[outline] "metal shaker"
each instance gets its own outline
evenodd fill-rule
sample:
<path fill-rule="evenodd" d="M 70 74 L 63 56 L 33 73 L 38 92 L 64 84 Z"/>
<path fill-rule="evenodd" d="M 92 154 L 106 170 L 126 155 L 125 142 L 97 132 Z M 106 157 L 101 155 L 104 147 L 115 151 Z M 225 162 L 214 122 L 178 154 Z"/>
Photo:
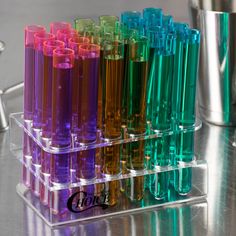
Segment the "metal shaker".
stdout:
<path fill-rule="evenodd" d="M 189 3 L 193 26 L 201 31 L 202 38 L 201 43 L 200 64 L 199 71 L 198 94 L 198 99 L 199 111 L 202 118 L 207 121 L 214 124 L 228 126 L 232 126 L 236 125 L 236 0 L 190 0 Z"/>

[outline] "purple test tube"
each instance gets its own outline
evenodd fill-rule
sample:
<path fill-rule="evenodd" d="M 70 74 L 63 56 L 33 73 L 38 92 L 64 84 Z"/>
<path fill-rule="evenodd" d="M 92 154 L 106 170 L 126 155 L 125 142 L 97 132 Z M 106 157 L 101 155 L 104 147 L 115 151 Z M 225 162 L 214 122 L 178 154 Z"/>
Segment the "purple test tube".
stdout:
<path fill-rule="evenodd" d="M 74 61 L 75 55 L 73 50 L 66 48 L 62 49 L 55 49 L 53 52 L 53 72 L 52 95 L 52 145 L 56 148 L 63 148 L 71 146 L 71 134 L 72 112 L 72 81 L 73 75 Z M 70 183 L 70 153 L 66 154 L 52 154 L 50 169 L 51 176 L 51 180 L 52 184 L 57 185 L 63 186 L 65 184 Z M 62 190 L 53 192 L 52 203 L 51 207 L 53 211 L 58 214 L 63 214 L 67 209 L 67 200 L 69 196 L 69 189 L 64 189 Z"/>
<path fill-rule="evenodd" d="M 78 126 L 78 116 L 81 116 L 78 112 L 79 105 L 81 100 L 81 95 L 79 92 L 79 83 L 81 68 L 81 64 L 79 58 L 79 46 L 83 44 L 89 43 L 89 39 L 86 37 L 82 37 L 76 36 L 78 37 L 73 37 L 68 40 L 68 44 L 69 48 L 73 49 L 75 53 L 75 60 L 73 73 L 72 88 L 72 130 L 73 136 L 77 136 Z M 77 181 L 76 176 L 76 172 L 78 168 L 77 157 L 77 152 L 73 152 L 72 154 L 71 152 L 71 179 L 72 183 Z"/>
<path fill-rule="evenodd" d="M 79 61 L 81 64 L 80 69 L 81 67 L 79 82 L 79 94 L 80 100 L 78 106 L 78 141 L 81 143 L 90 143 L 96 141 L 97 129 L 97 107 L 98 99 L 97 101 L 98 89 L 99 66 L 100 54 L 100 46 L 93 44 L 83 44 L 79 46 Z M 77 158 L 78 168 L 76 175 L 78 180 L 79 179 L 82 181 L 90 180 L 96 177 L 95 172 L 95 160 L 96 150 L 92 149 L 86 151 L 78 152 Z"/>
<path fill-rule="evenodd" d="M 43 96 L 42 105 L 42 137 L 44 140 L 44 142 L 49 144 L 51 136 L 52 118 L 52 90 L 53 68 L 53 50 L 60 48 L 64 48 L 65 46 L 64 42 L 57 40 L 44 41 L 43 48 L 44 61 L 43 66 L 43 87 L 42 91 L 43 93 L 42 98 Z M 41 177 L 45 183 L 49 184 L 50 178 L 50 165 L 51 153 L 42 150 L 41 155 Z M 47 188 L 43 183 L 40 183 L 40 199 L 43 204 L 47 205 L 49 202 L 49 192 Z"/>
<path fill-rule="evenodd" d="M 24 89 L 24 118 L 26 127 L 30 127 L 33 119 L 33 104 L 34 84 L 34 62 L 35 58 L 34 41 L 34 34 L 40 32 L 44 32 L 46 31 L 45 27 L 38 25 L 30 25 L 25 27 L 25 66 Z M 32 160 L 31 146 L 32 142 L 29 136 L 25 133 L 24 132 L 23 145 L 23 161 L 25 165 L 23 165 L 23 182 L 26 186 L 30 187 L 30 178 L 31 176 L 29 168 L 31 168 L 31 158 Z"/>
<path fill-rule="evenodd" d="M 35 61 L 34 70 L 34 85 L 33 108 L 33 131 L 37 139 L 40 137 L 40 133 L 42 126 L 42 106 L 43 84 L 44 61 L 43 52 L 43 43 L 46 41 L 55 40 L 55 35 L 44 32 L 39 32 L 41 33 L 35 33 L 34 36 Z M 34 171 L 35 175 L 39 176 L 40 174 L 41 162 L 41 149 L 34 141 L 32 144 L 32 170 Z M 36 196 L 39 196 L 40 192 L 40 188 L 39 179 L 33 175 L 32 174 L 31 183 L 31 187 Z"/>

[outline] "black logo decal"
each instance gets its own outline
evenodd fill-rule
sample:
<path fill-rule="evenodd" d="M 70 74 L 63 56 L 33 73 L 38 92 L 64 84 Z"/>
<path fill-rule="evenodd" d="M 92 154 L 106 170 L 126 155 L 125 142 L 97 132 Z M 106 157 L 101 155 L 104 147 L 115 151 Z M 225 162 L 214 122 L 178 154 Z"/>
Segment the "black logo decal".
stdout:
<path fill-rule="evenodd" d="M 76 192 L 70 196 L 67 202 L 67 207 L 71 212 L 75 213 L 79 213 L 85 211 L 94 207 L 101 207 L 102 209 L 106 209 L 108 206 L 108 195 L 98 196 L 89 196 L 89 194 L 87 192 L 83 191 L 80 191 Z"/>

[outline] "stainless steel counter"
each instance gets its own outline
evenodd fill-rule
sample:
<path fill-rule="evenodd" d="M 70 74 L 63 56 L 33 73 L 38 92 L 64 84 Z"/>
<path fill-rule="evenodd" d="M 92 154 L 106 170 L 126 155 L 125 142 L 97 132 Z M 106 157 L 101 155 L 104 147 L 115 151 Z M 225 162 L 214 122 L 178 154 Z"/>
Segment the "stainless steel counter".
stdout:
<path fill-rule="evenodd" d="M 6 236 L 13 235 L 22 236 L 30 235 L 34 236 L 57 235 L 125 235 L 185 235 L 189 236 L 194 235 L 236 235 L 236 149 L 232 145 L 234 133 L 234 129 L 214 126 L 208 124 L 204 124 L 201 130 L 197 131 L 195 146 L 196 152 L 200 154 L 202 159 L 207 159 L 209 166 L 209 192 L 207 201 L 199 203 L 194 203 L 181 205 L 177 205 L 164 209 L 154 209 L 150 211 L 145 211 L 133 214 L 129 214 L 76 224 L 69 227 L 63 227 L 52 230 L 17 196 L 15 188 L 19 180 L 21 168 L 18 162 L 9 151 L 9 132 L 1 133 L 0 136 L 0 211 L 1 215 L 0 220 L 0 236 Z M 21 109 L 21 103 L 22 97 L 18 95 L 8 99 L 8 107 L 12 110 L 16 111 Z"/>

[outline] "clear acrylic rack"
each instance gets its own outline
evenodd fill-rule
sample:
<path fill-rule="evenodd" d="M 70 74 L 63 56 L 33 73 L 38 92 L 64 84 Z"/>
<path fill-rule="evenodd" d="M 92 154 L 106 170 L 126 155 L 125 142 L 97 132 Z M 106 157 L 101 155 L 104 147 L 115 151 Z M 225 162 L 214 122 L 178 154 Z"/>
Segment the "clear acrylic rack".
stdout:
<path fill-rule="evenodd" d="M 26 185 L 22 179 L 17 186 L 17 192 L 32 209 L 51 227 L 81 221 L 148 209 L 155 207 L 160 207 L 187 202 L 205 200 L 207 193 L 207 164 L 204 160 L 200 160 L 196 154 L 191 162 L 180 162 L 174 165 L 159 166 L 158 168 L 150 168 L 149 159 L 145 156 L 146 169 L 133 172 L 122 167 L 123 163 L 121 163 L 121 170 L 120 174 L 111 176 L 105 176 L 100 173 L 100 167 L 96 165 L 96 178 L 86 181 L 78 179 L 68 183 L 56 184 L 50 181 L 50 177 L 46 180 L 41 176 L 40 171 L 36 171 L 23 157 L 23 138 L 26 134 L 34 144 L 42 150 L 52 156 L 57 155 L 71 154 L 69 159 L 75 154 L 86 150 L 95 149 L 127 144 L 144 140 L 152 140 L 175 134 L 193 132 L 201 128 L 202 122 L 198 119 L 196 119 L 195 125 L 190 127 L 179 127 L 176 131 L 171 130 L 165 131 L 151 132 L 138 136 L 129 136 L 125 133 L 120 139 L 112 140 L 103 140 L 98 133 L 96 142 L 88 144 L 78 143 L 76 137 L 72 137 L 71 147 L 61 149 L 55 148 L 51 145 L 50 140 L 45 141 L 41 136 L 40 132 L 37 133 L 33 130 L 31 122 L 25 122 L 23 118 L 23 113 L 15 113 L 10 115 L 10 149 L 20 162 L 23 170 L 27 172 L 31 179 L 37 180 L 39 184 L 44 190 L 47 196 L 47 202 L 42 203 L 39 196 L 32 191 L 30 187 Z M 159 181 L 163 176 L 167 176 L 168 180 L 168 192 L 164 197 L 160 198 L 155 195 L 150 189 L 149 183 L 152 181 L 157 189 Z M 181 181 L 179 173 L 186 173 L 191 173 L 191 187 L 186 194 L 178 193 L 178 182 Z"/>

